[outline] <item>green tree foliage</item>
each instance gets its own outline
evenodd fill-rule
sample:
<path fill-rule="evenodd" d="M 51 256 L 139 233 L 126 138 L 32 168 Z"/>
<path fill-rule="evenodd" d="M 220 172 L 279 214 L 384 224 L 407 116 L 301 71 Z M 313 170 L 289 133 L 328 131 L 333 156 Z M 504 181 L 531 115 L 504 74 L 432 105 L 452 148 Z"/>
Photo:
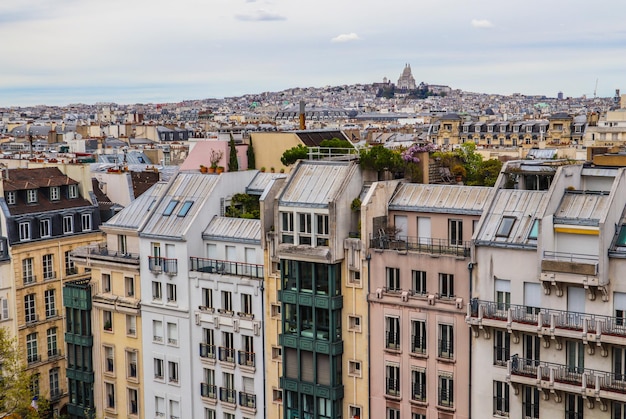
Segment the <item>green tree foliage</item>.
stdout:
<path fill-rule="evenodd" d="M 320 142 L 320 147 L 322 147 L 341 150 L 342 149 L 351 149 L 353 148 L 352 144 L 348 141 L 344 139 L 334 138 L 328 140 L 324 140 Z"/>
<path fill-rule="evenodd" d="M 32 396 L 30 389 L 30 381 L 31 377 L 25 369 L 20 357 L 16 342 L 5 328 L 0 328 L 0 363 L 1 367 L 0 376 L 0 418 L 13 418 L 36 419 L 40 418 L 39 412 L 31 407 Z"/>
<path fill-rule="evenodd" d="M 400 152 L 388 149 L 380 145 L 379 145 L 361 150 L 360 157 L 360 163 L 363 168 L 375 170 L 379 172 L 386 170 L 389 171 L 394 172 L 403 170 L 404 164 Z"/>
<path fill-rule="evenodd" d="M 233 135 L 232 136 L 232 132 L 230 135 L 229 146 L 229 156 L 228 171 L 230 172 L 239 170 L 237 156 L 237 152 Z"/>
<path fill-rule="evenodd" d="M 484 161 L 482 155 L 477 152 L 475 143 L 471 142 L 466 142 L 453 152 L 439 152 L 433 153 L 433 157 L 439 158 L 442 165 L 452 169 L 459 164 L 465 171 L 464 179 L 467 185 L 474 186 L 493 186 L 497 180 L 502 164 L 498 159 L 492 159 Z"/>
<path fill-rule="evenodd" d="M 260 219 L 260 205 L 258 196 L 241 193 L 237 193 L 231 199 L 231 205 L 225 210 L 225 217 L 254 219 Z"/>
<path fill-rule="evenodd" d="M 308 148 L 302 144 L 298 145 L 285 151 L 281 157 L 281 163 L 286 166 L 290 166 L 300 159 L 306 159 L 308 156 Z"/>
<path fill-rule="evenodd" d="M 481 183 L 477 183 L 477 185 L 490 186 L 494 186 L 499 174 L 502 167 L 502 162 L 496 159 L 490 159 L 482 162 L 480 167 L 477 172 L 477 180 Z"/>
<path fill-rule="evenodd" d="M 254 169 L 256 168 L 255 159 L 255 155 L 251 136 L 250 139 L 249 145 L 247 151 L 248 169 Z"/>

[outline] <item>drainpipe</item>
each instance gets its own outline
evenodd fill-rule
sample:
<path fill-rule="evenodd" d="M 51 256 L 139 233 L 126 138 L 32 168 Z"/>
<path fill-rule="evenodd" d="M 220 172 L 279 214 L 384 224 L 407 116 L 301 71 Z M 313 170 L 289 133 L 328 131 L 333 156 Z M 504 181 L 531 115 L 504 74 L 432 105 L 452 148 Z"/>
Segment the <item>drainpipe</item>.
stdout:
<path fill-rule="evenodd" d="M 468 404 L 469 412 L 469 418 L 471 419 L 472 415 L 472 337 L 473 333 L 470 329 L 469 338 L 469 378 L 470 376 L 469 385 L 469 406 Z M 469 304 L 472 305 L 473 293 L 473 270 L 475 266 L 475 262 L 471 262 L 467 265 L 469 276 Z"/>
<path fill-rule="evenodd" d="M 370 331 L 370 306 L 369 297 L 367 299 L 367 320 L 368 318 L 367 336 L 368 348 L 372 349 L 371 348 Z M 367 266 L 367 292 L 369 296 L 370 291 L 370 269 L 371 255 L 369 252 L 366 256 Z M 371 397 L 368 397 L 368 412 L 367 419 L 371 418 Z M 368 374 L 368 389 L 371 395 L 371 384 L 372 386 L 371 377 L 371 371 Z M 372 371 L 371 370 L 371 350 L 368 350 L 368 370 Z"/>
<path fill-rule="evenodd" d="M 261 282 L 259 289 L 261 291 L 262 299 L 261 297 L 262 315 L 262 326 L 261 324 L 262 345 L 263 351 L 262 349 L 263 368 L 264 366 L 263 377 L 266 373 L 266 359 L 265 352 L 266 354 L 265 345 L 265 321 L 264 300 L 265 296 L 264 291 L 264 282 L 265 274 Z M 264 412 L 263 417 L 267 419 L 267 405 L 268 403 L 266 395 L 267 392 L 266 389 L 267 386 L 264 383 L 263 388 Z"/>

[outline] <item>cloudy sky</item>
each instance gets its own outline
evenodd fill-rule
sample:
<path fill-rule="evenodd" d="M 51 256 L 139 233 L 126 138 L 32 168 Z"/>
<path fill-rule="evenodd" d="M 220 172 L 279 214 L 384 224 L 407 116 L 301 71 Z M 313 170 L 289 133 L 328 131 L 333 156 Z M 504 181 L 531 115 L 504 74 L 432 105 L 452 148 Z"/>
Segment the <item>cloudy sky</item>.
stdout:
<path fill-rule="evenodd" d="M 622 0 L 597 0 L 593 2 L 574 0 L 437 0 L 433 1 L 403 0 L 123 0 L 94 1 L 76 0 L 1 0 L 0 5 L 0 106 L 108 101 L 120 103 L 159 102 L 240 95 L 296 87 L 370 83 L 387 77 L 396 82 L 406 62 L 411 64 L 415 81 L 446 85 L 468 91 L 507 94 L 514 93 L 555 95 L 562 90 L 566 96 L 593 95 L 597 83 L 597 96 L 612 96 L 617 87 L 626 92 L 626 2 Z"/>

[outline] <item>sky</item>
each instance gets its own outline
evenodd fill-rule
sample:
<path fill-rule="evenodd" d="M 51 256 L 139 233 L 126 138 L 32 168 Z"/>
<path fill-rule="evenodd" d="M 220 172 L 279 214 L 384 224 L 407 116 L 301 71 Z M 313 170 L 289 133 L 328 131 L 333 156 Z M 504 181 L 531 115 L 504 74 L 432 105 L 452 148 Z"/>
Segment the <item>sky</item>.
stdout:
<path fill-rule="evenodd" d="M 0 5 L 0 106 L 57 105 L 104 102 L 131 103 L 176 102 L 189 99 L 217 98 L 292 88 L 379 82 L 385 77 L 396 83 L 406 63 L 410 64 L 417 83 L 441 84 L 466 91 L 501 94 L 537 94 L 555 97 L 560 90 L 566 96 L 613 96 L 616 88 L 626 92 L 626 0 L 597 0 L 593 2 L 574 0 L 437 0 L 433 1 L 403 0 L 118 0 L 98 1 L 72 0 L 1 0 Z"/>

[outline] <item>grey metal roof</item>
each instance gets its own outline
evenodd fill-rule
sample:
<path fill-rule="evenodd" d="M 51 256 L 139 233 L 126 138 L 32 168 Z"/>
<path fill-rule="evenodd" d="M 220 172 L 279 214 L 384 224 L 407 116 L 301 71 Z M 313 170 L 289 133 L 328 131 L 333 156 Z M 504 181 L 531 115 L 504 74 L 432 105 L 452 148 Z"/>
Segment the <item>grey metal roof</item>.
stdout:
<path fill-rule="evenodd" d="M 285 174 L 268 173 L 262 172 L 258 172 L 247 187 L 246 190 L 247 193 L 255 195 L 261 195 L 271 180 L 277 177 L 285 177 Z"/>
<path fill-rule="evenodd" d="M 203 233 L 203 239 L 209 240 L 232 241 L 260 244 L 261 234 L 261 224 L 259 219 L 248 219 L 216 216 L 211 221 Z"/>
<path fill-rule="evenodd" d="M 536 218 L 542 216 L 548 201 L 548 191 L 539 191 L 508 189 L 502 189 L 497 191 L 491 207 L 484 213 L 480 232 L 476 238 L 478 245 L 482 242 L 492 242 L 522 245 L 528 243 L 528 235 Z M 503 217 L 514 217 L 515 221 L 508 237 L 497 237 L 496 235 Z M 537 246 L 533 240 L 532 246 Z"/>
<path fill-rule="evenodd" d="M 553 159 L 557 154 L 557 150 L 555 149 L 530 149 L 526 157 L 528 158 L 535 159 Z"/>
<path fill-rule="evenodd" d="M 208 176 L 200 173 L 190 172 L 179 172 L 171 181 L 161 200 L 157 202 L 156 207 L 152 210 L 150 218 L 142 229 L 140 235 L 146 235 L 176 238 L 183 238 L 195 216 L 202 207 L 203 202 L 209 198 L 213 189 L 220 179 L 220 176 Z M 178 212 L 185 201 L 193 201 L 193 204 L 185 216 L 177 216 Z M 166 208 L 173 200 L 179 201 L 170 216 L 163 215 Z"/>
<path fill-rule="evenodd" d="M 335 201 L 337 195 L 344 183 L 350 176 L 351 172 L 356 169 L 356 165 L 350 162 L 322 161 L 302 161 L 292 172 L 287 184 L 280 195 L 279 202 L 280 205 L 327 207 L 329 202 Z"/>
<path fill-rule="evenodd" d="M 610 196 L 608 192 L 590 192 L 566 191 L 554 216 L 554 220 L 555 224 L 573 224 L 598 225 L 600 219 L 602 219 L 610 204 Z"/>
<path fill-rule="evenodd" d="M 104 228 L 108 227 L 121 228 L 136 230 L 141 226 L 150 213 L 149 209 L 156 203 L 165 189 L 167 184 L 166 182 L 158 182 L 132 202 L 125 208 L 114 216 L 103 225 Z"/>
<path fill-rule="evenodd" d="M 389 204 L 389 210 L 399 210 L 421 212 L 425 212 L 467 214 L 474 214 L 479 215 L 483 212 L 484 207 L 490 200 L 493 193 L 493 189 L 488 187 L 451 185 L 440 185 L 426 184 L 404 183 L 399 186 Z"/>

